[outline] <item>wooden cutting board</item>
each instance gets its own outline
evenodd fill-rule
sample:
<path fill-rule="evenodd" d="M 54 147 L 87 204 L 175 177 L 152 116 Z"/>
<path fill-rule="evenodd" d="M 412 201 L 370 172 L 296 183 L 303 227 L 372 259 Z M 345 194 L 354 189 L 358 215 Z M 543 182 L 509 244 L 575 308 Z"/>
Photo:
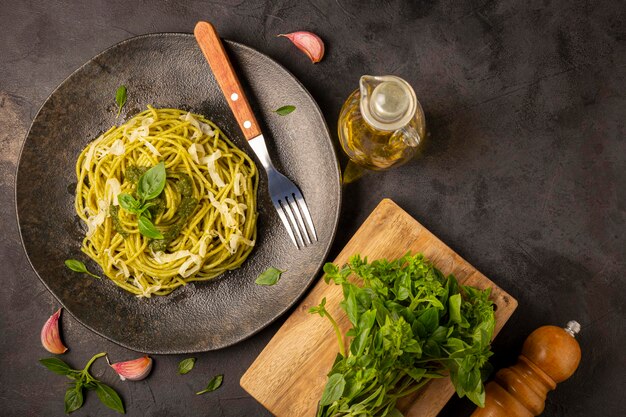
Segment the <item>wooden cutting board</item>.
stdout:
<path fill-rule="evenodd" d="M 338 351 L 337 342 L 333 329 L 327 319 L 308 313 L 309 308 L 318 304 L 324 296 L 327 300 L 326 308 L 337 321 L 344 332 L 351 326 L 339 303 L 342 299 L 341 286 L 327 284 L 321 279 L 283 325 L 243 376 L 240 385 L 271 412 L 279 417 L 315 417 L 316 408 L 327 379 L 327 374 L 331 367 Z M 495 335 L 499 332 L 517 307 L 517 301 L 474 268 L 392 201 L 385 198 L 366 220 L 335 260 L 335 264 L 344 265 L 353 254 L 367 256 L 370 261 L 380 258 L 394 259 L 402 256 L 409 251 L 413 253 L 421 252 L 439 269 L 445 274 L 454 274 L 460 283 L 481 288 L 492 287 L 492 299 L 497 307 L 495 314 L 496 318 Z M 455 391 L 447 377 L 432 381 L 416 394 L 400 401 L 398 407 L 406 417 L 435 417 Z"/>

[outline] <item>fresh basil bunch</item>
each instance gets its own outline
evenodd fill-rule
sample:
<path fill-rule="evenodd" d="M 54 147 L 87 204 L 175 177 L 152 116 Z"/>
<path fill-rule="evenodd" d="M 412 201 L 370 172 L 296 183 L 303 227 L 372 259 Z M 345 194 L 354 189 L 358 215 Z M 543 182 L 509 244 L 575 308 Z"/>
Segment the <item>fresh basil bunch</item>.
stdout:
<path fill-rule="evenodd" d="M 163 235 L 151 221 L 151 214 L 148 209 L 156 204 L 152 200 L 158 197 L 164 189 L 166 182 L 166 173 L 164 161 L 162 161 L 144 173 L 139 179 L 137 186 L 137 192 L 138 200 L 126 193 L 119 194 L 118 201 L 121 207 L 125 210 L 137 216 L 139 232 L 144 236 L 154 239 L 163 239 Z"/>
<path fill-rule="evenodd" d="M 126 413 L 121 399 L 114 389 L 98 380 L 93 377 L 89 372 L 89 368 L 96 359 L 106 355 L 105 353 L 100 353 L 93 356 L 83 370 L 77 370 L 70 368 L 70 366 L 60 359 L 54 357 L 38 360 L 41 364 L 54 373 L 68 377 L 71 381 L 66 391 L 64 399 L 65 409 L 65 413 L 68 414 L 82 407 L 84 400 L 83 392 L 85 388 L 96 392 L 97 396 L 104 405 L 122 414 Z"/>
<path fill-rule="evenodd" d="M 490 289 L 483 291 L 469 286 L 460 286 L 452 275 L 446 277 L 419 254 L 392 261 L 380 260 L 369 263 L 358 255 L 351 258 L 349 264 L 342 268 L 330 263 L 325 265 L 325 280 L 342 286 L 344 298 L 340 305 L 346 313 L 353 327 L 344 335 L 351 338 L 348 353 L 343 352 L 344 340 L 337 324 L 327 311 L 325 299 L 309 311 L 330 319 L 337 335 L 340 351 L 331 370 L 319 404 L 318 417 L 353 415 L 402 416 L 395 406 L 398 399 L 416 391 L 432 379 L 449 375 L 459 397 L 466 396 L 479 406 L 484 406 L 485 395 L 483 381 L 489 365 L 487 360 L 491 356 L 490 343 L 495 324 L 493 305 L 489 299 Z M 352 273 L 364 281 L 362 288 L 347 280 Z"/>

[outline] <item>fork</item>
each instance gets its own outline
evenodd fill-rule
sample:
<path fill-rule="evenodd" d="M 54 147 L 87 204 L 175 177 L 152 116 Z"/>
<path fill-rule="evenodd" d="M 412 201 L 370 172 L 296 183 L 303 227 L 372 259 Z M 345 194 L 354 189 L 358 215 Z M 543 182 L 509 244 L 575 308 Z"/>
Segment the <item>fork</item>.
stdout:
<path fill-rule="evenodd" d="M 270 158 L 265 141 L 251 108 L 215 28 L 210 23 L 201 21 L 196 24 L 194 31 L 195 37 L 230 107 L 245 138 L 267 172 L 269 192 L 272 202 L 289 236 L 298 249 L 305 247 L 318 240 L 310 213 L 302 193 L 295 184 L 275 168 Z"/>

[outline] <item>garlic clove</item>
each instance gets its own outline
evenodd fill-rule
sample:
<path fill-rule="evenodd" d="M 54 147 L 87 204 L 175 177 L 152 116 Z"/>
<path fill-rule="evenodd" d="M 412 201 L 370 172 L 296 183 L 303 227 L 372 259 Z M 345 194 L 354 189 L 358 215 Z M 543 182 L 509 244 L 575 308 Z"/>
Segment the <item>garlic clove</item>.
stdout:
<path fill-rule="evenodd" d="M 150 372 L 152 367 L 152 359 L 146 355 L 137 359 L 128 361 L 109 364 L 115 371 L 119 375 L 121 380 L 126 380 L 137 381 L 146 378 Z"/>
<path fill-rule="evenodd" d="M 62 308 L 59 308 L 46 322 L 42 328 L 41 333 L 41 342 L 44 348 L 49 352 L 55 354 L 62 354 L 68 350 L 61 340 L 59 329 L 59 321 Z"/>
<path fill-rule="evenodd" d="M 302 51 L 311 59 L 312 63 L 317 63 L 323 58 L 325 50 L 324 44 L 320 37 L 311 32 L 303 31 L 299 31 L 290 33 L 277 35 L 280 37 L 287 37 L 296 47 Z"/>

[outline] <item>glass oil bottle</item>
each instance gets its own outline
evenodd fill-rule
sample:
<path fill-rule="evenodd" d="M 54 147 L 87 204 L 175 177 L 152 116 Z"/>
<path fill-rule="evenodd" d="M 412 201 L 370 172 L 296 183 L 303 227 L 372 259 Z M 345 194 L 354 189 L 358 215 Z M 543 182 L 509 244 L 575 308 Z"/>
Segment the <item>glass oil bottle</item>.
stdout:
<path fill-rule="evenodd" d="M 348 97 L 341 110 L 338 126 L 338 132 L 341 145 L 352 162 L 366 168 L 373 170 L 385 170 L 402 164 L 411 159 L 418 151 L 426 133 L 424 113 L 412 87 L 404 79 L 394 76 L 373 76 L 365 75 L 360 78 L 360 88 L 356 90 Z"/>

